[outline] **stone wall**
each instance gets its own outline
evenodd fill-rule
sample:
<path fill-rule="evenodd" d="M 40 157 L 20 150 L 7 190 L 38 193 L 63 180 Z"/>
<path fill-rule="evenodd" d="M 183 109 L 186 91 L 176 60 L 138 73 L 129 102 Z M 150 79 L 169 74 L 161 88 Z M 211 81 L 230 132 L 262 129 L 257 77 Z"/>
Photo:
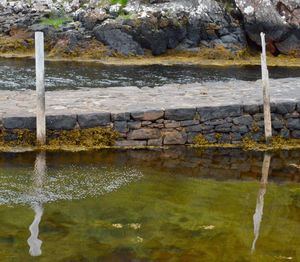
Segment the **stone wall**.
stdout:
<path fill-rule="evenodd" d="M 210 143 L 231 143 L 236 144 L 241 142 L 244 137 L 248 137 L 256 141 L 263 141 L 264 133 L 263 109 L 261 105 L 230 105 L 226 106 L 193 108 L 183 108 L 160 110 L 153 110 L 136 112 L 114 113 L 98 113 L 78 115 L 60 115 L 47 117 L 47 128 L 51 130 L 72 130 L 78 128 L 111 127 L 120 133 L 120 137 L 115 146 L 127 147 L 128 146 L 148 146 L 179 145 L 192 144 L 196 136 L 201 134 L 204 140 Z M 293 138 L 300 139 L 300 103 L 288 102 L 282 103 L 272 104 L 272 115 L 273 135 L 277 135 L 287 138 Z M 17 129 L 35 129 L 35 117 L 6 117 L 1 120 L 2 128 L 7 131 Z M 15 139 L 11 137 L 6 137 L 10 140 Z"/>

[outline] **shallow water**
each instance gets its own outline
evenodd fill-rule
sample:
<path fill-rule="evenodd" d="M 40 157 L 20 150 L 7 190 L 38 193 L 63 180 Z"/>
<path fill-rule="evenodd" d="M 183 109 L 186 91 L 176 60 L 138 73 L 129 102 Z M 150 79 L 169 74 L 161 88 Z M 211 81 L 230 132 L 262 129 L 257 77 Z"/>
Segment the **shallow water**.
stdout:
<path fill-rule="evenodd" d="M 195 149 L 177 148 L 166 150 L 157 150 L 107 151 L 84 153 L 47 153 L 47 155 L 30 153 L 0 155 L 0 253 L 1 261 L 35 261 L 34 255 L 39 256 L 39 261 L 273 261 L 288 260 L 297 261 L 300 257 L 300 173 L 298 167 L 300 163 L 300 151 L 284 152 L 273 154 L 268 174 L 264 173 L 264 178 L 268 183 L 263 183 L 261 170 L 264 157 L 263 153 L 248 153 L 237 150 L 216 150 L 200 151 Z"/>
<path fill-rule="evenodd" d="M 253 81 L 261 78 L 260 66 L 249 66 L 239 67 L 235 66 L 221 67 L 187 66 L 188 65 L 164 66 L 160 65 L 144 66 L 114 66 L 91 63 L 65 62 L 46 62 L 46 90 L 77 89 L 81 87 L 96 88 L 102 88 L 122 86 L 136 86 L 140 87 L 147 86 L 153 87 L 168 84 L 181 84 L 194 83 L 208 81 L 228 81 L 233 79 Z M 33 60 L 11 59 L 0 59 L 0 90 L 10 90 L 31 89 L 35 89 L 35 69 Z M 270 78 L 277 78 L 300 77 L 300 68 L 271 67 L 270 70 Z"/>

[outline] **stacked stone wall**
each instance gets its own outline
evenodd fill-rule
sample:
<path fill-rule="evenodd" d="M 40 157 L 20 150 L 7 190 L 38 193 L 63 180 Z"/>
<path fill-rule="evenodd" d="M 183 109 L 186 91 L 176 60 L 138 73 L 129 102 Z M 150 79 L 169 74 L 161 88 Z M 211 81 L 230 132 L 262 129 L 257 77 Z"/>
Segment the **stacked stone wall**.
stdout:
<path fill-rule="evenodd" d="M 239 143 L 246 137 L 256 141 L 263 141 L 264 132 L 263 109 L 261 105 L 229 105 L 227 106 L 192 108 L 179 108 L 160 110 L 152 110 L 135 112 L 113 113 L 101 113 L 47 116 L 47 129 L 52 130 L 68 130 L 101 127 L 111 127 L 119 133 L 119 138 L 115 145 L 123 147 L 184 145 L 193 143 L 196 136 L 201 135 L 206 142 L 213 143 L 230 143 L 235 144 Z M 300 139 L 300 103 L 291 102 L 273 104 L 271 109 L 272 117 L 273 135 L 288 138 Z M 2 117 L 1 124 L 2 128 L 8 134 L 10 130 L 21 129 L 35 130 L 35 117 L 14 117 Z M 8 135 L 3 139 L 10 141 L 17 138 Z"/>

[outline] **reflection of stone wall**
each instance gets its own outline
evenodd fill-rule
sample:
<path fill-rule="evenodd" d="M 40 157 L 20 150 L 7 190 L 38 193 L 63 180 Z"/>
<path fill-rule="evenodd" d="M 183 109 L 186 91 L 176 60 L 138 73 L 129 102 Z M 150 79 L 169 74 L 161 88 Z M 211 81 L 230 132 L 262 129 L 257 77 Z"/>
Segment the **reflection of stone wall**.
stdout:
<path fill-rule="evenodd" d="M 72 130 L 76 128 L 88 128 L 110 126 L 120 133 L 120 138 L 115 145 L 119 146 L 150 146 L 177 145 L 192 144 L 196 135 L 202 134 L 204 139 L 211 143 L 239 143 L 245 137 L 249 137 L 255 141 L 259 141 L 263 140 L 264 134 L 264 123 L 263 119 L 262 106 L 258 105 L 230 105 L 228 106 L 155 110 L 140 112 L 130 112 L 115 114 L 106 113 L 78 115 L 69 115 L 51 116 L 47 117 L 47 128 L 51 130 Z M 300 139 L 300 103 L 289 102 L 272 105 L 272 113 L 273 135 L 277 135 L 287 138 L 293 138 Z M 8 131 L 12 129 L 35 129 L 35 117 L 9 117 L 2 120 L 4 129 Z"/>

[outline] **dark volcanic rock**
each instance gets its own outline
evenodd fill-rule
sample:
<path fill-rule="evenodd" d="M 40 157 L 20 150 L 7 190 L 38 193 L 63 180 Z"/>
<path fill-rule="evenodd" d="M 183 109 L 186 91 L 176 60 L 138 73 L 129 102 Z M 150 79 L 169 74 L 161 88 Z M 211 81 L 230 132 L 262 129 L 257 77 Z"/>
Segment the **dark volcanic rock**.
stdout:
<path fill-rule="evenodd" d="M 104 25 L 100 25 L 94 28 L 93 32 L 97 40 L 98 40 L 109 46 L 114 50 L 122 54 L 127 55 L 141 55 L 145 54 L 140 44 L 133 40 L 132 36 L 127 33 L 123 28 L 113 24 L 106 24 Z"/>
<path fill-rule="evenodd" d="M 297 0 L 272 0 L 268 1 L 254 0 L 235 0 L 235 3 L 242 13 L 245 25 L 246 32 L 249 38 L 258 45 L 261 45 L 260 33 L 265 32 L 268 46 L 270 51 L 275 54 L 279 52 L 282 53 L 287 54 L 291 52 L 300 52 L 300 2 Z"/>

